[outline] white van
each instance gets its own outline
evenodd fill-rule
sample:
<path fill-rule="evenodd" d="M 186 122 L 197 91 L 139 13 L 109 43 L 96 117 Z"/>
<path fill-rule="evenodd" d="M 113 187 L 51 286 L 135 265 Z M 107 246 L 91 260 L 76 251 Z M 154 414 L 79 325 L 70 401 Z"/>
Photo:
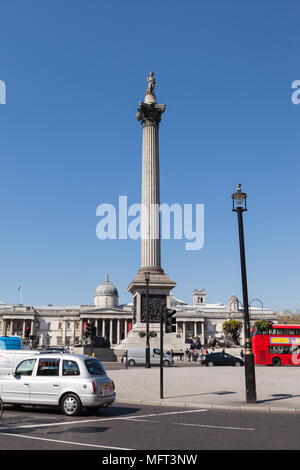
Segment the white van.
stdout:
<path fill-rule="evenodd" d="M 10 374 L 15 371 L 16 367 L 24 360 L 40 353 L 39 351 L 27 350 L 12 350 L 8 349 L 8 350 L 2 349 L 4 350 L 0 350 L 0 375 L 5 375 Z"/>
<path fill-rule="evenodd" d="M 145 356 L 145 348 L 141 347 L 129 347 L 125 349 L 125 355 L 127 352 L 127 362 L 129 367 L 133 367 L 136 365 L 145 365 L 146 361 Z M 160 348 L 150 348 L 150 365 L 160 365 Z M 165 352 L 163 355 L 163 363 L 164 367 L 172 366 L 174 363 L 173 357 Z"/>

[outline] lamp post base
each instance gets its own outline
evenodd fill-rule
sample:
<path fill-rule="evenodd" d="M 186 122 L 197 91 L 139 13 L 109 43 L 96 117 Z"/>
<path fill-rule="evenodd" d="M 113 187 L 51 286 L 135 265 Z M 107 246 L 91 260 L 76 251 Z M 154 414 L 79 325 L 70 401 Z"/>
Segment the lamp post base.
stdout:
<path fill-rule="evenodd" d="M 256 391 L 255 374 L 254 357 L 253 353 L 247 353 L 246 351 L 244 359 L 245 363 L 245 371 L 246 393 L 246 399 L 247 403 L 256 403 L 257 401 Z"/>
<path fill-rule="evenodd" d="M 145 349 L 145 368 L 151 368 L 150 361 L 150 347 L 147 345 Z"/>

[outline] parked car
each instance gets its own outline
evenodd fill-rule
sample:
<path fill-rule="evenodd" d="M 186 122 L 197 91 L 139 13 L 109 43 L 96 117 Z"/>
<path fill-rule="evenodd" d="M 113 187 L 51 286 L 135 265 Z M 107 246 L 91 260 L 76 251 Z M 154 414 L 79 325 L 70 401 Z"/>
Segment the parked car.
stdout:
<path fill-rule="evenodd" d="M 0 377 L 0 397 L 4 404 L 47 405 L 59 406 L 64 415 L 73 416 L 78 415 L 83 407 L 89 409 L 96 410 L 100 407 L 106 407 L 114 402 L 116 395 L 113 381 L 108 376 L 100 361 L 95 357 L 84 355 L 53 353 L 48 354 L 44 353 L 37 356 L 31 356 L 20 363 L 14 373 Z"/>
<path fill-rule="evenodd" d="M 69 352 L 66 348 L 62 347 L 44 347 L 42 351 L 47 353 L 50 352 L 63 353 L 67 353 Z"/>
<path fill-rule="evenodd" d="M 244 365 L 244 361 L 241 359 L 222 351 L 222 352 L 207 353 L 203 358 L 201 362 L 205 365 L 209 367 L 217 365 L 228 366 L 240 366 Z"/>

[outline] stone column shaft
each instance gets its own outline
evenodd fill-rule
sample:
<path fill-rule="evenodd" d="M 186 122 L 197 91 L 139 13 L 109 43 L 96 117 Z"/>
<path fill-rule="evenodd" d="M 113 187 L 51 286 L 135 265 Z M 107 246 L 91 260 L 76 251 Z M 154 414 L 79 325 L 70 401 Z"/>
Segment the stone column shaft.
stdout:
<path fill-rule="evenodd" d="M 111 345 L 112 345 L 113 339 L 113 321 L 111 318 L 110 323 L 110 328 L 109 337 Z"/>
<path fill-rule="evenodd" d="M 117 344 L 119 344 L 120 340 L 120 319 L 117 319 Z"/>
<path fill-rule="evenodd" d="M 160 217 L 159 213 L 160 197 L 159 172 L 158 125 L 154 123 L 145 123 L 143 126 L 143 141 L 142 164 L 142 205 L 141 228 L 141 268 L 149 268 L 147 267 L 161 268 L 160 230 Z"/>
<path fill-rule="evenodd" d="M 204 344 L 205 339 L 204 336 L 204 322 L 202 322 L 201 325 L 201 342 L 203 346 Z"/>

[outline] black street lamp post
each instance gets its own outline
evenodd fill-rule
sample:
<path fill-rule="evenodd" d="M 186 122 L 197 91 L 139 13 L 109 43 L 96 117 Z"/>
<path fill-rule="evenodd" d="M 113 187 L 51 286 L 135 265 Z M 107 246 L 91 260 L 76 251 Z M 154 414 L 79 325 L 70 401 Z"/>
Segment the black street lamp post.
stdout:
<path fill-rule="evenodd" d="M 146 338 L 145 359 L 145 365 L 146 369 L 151 367 L 150 362 L 150 342 L 149 321 L 149 290 L 150 272 L 146 270 L 145 274 L 146 288 Z"/>
<path fill-rule="evenodd" d="M 163 306 L 161 310 L 160 321 L 160 399 L 163 399 L 164 397 L 163 384 L 163 345 L 164 341 L 163 340 L 163 329 L 164 319 L 166 316 L 166 312 Z"/>
<path fill-rule="evenodd" d="M 246 397 L 247 403 L 256 403 L 256 390 L 255 375 L 254 358 L 250 334 L 250 322 L 249 313 L 248 294 L 246 270 L 245 248 L 244 239 L 243 216 L 243 212 L 247 211 L 246 199 L 247 195 L 241 191 L 241 184 L 238 184 L 237 192 L 232 195 L 233 203 L 233 211 L 238 213 L 238 217 L 239 239 L 240 249 L 241 271 L 243 296 L 244 314 L 245 336 L 245 371 L 246 393 Z"/>

